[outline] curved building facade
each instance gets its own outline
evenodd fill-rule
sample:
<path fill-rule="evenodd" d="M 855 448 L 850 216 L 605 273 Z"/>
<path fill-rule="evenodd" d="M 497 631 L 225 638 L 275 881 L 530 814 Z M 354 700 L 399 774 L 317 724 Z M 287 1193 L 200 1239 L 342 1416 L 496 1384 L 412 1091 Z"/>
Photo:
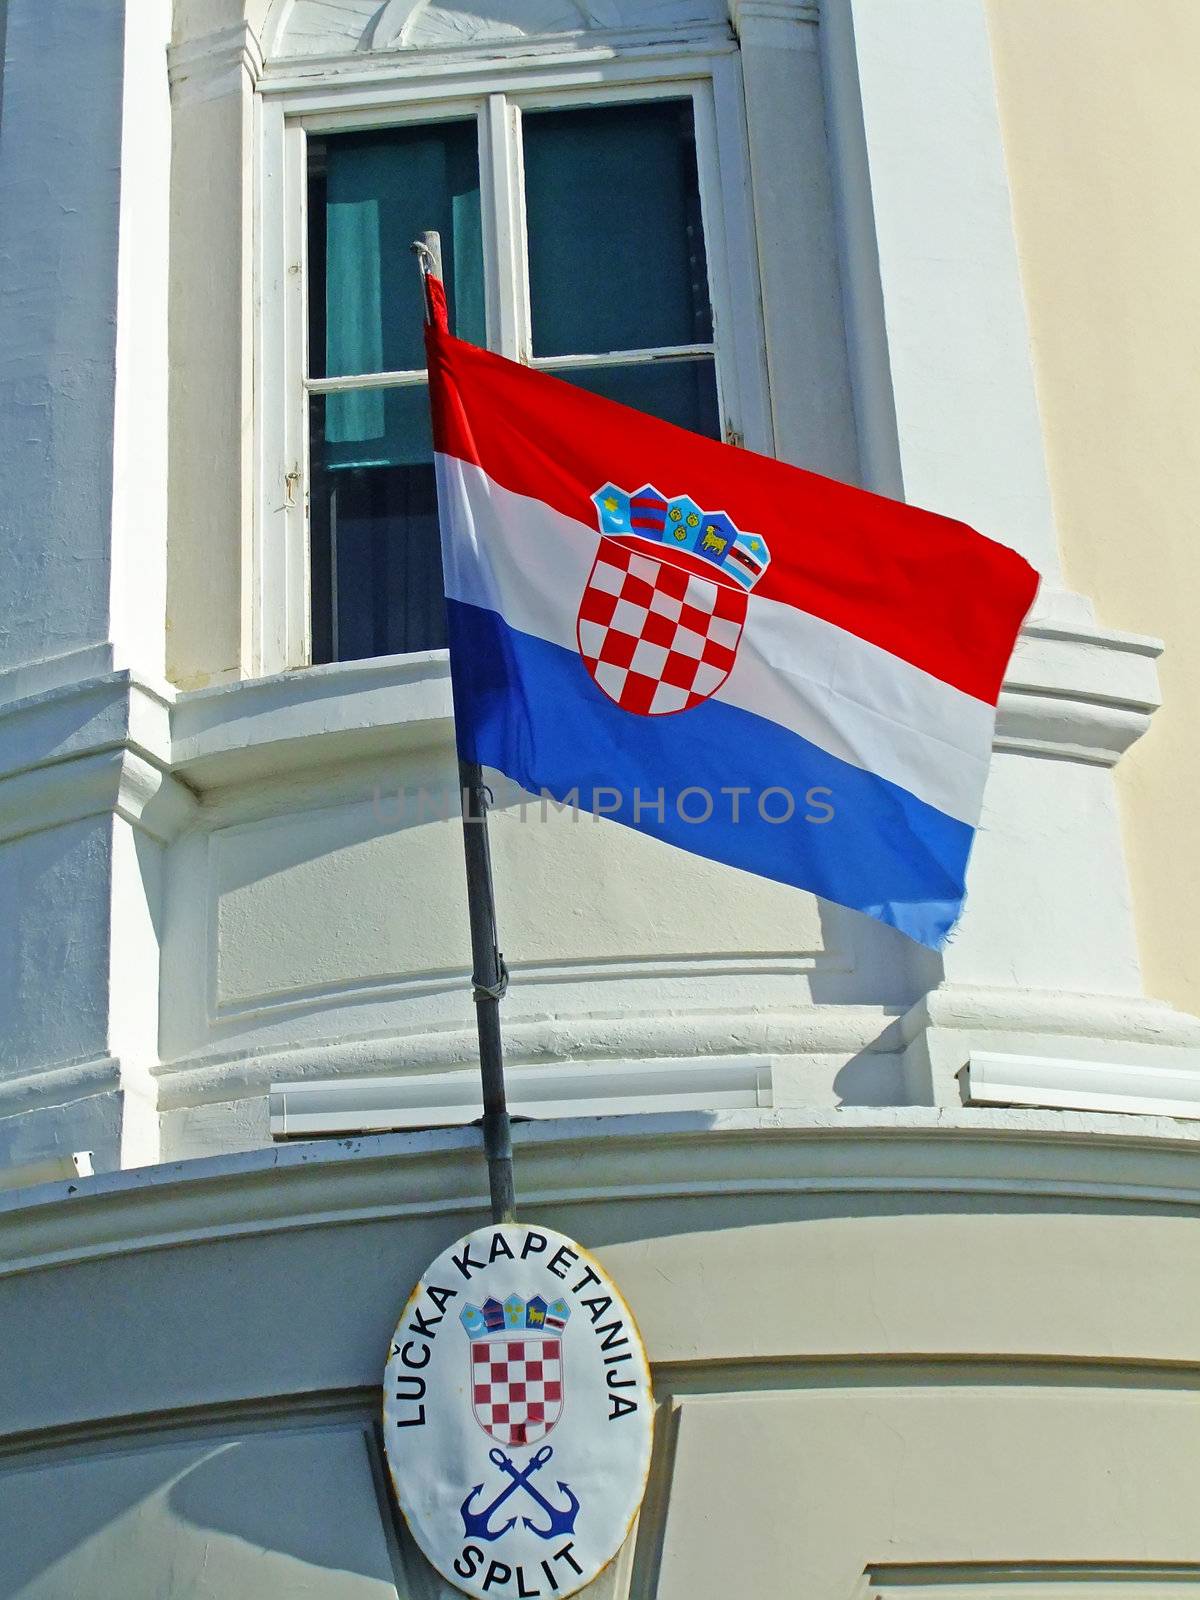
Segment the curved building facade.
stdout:
<path fill-rule="evenodd" d="M 102 1600 L 102 1596 L 425 1596 L 444 1590 L 392 1505 L 381 1455 L 379 1383 L 397 1314 L 425 1264 L 487 1216 L 449 679 L 410 239 L 436 226 L 457 328 L 512 358 L 759 451 L 958 517 L 1021 551 L 1044 575 L 1003 692 L 966 916 L 936 956 L 843 909 L 496 783 L 491 833 L 502 944 L 512 977 L 503 1007 L 520 1215 L 563 1229 L 600 1257 L 646 1337 L 658 1406 L 650 1491 L 601 1595 L 1105 1599 L 1200 1591 L 1195 1448 L 1196 1117 L 1200 1109 L 1200 1004 L 1172 942 L 1186 940 L 1186 912 L 1150 892 L 1190 850 L 1176 802 L 1187 768 L 1158 700 L 1179 603 L 1149 582 L 1125 594 L 1113 526 L 1089 557 L 1048 193 L 1071 165 L 1063 150 L 1085 145 L 1117 69 L 1081 16 L 1068 4 L 1042 26 L 984 0 L 8 0 L 0 103 L 0 1597 Z M 1137 536 L 1148 568 L 1191 576 L 1174 534 L 1186 473 L 1167 461 Z M 1077 94 L 1056 124 L 1046 82 L 1073 47 L 1075 11 L 1098 101 Z M 1144 8 L 1152 55 L 1179 20 L 1166 0 Z M 1160 830 L 1145 800 L 1147 773 L 1173 796 Z M 1170 74 L 1146 122 L 1175 130 Z M 1076 154 L 1081 229 L 1099 203 Z"/>

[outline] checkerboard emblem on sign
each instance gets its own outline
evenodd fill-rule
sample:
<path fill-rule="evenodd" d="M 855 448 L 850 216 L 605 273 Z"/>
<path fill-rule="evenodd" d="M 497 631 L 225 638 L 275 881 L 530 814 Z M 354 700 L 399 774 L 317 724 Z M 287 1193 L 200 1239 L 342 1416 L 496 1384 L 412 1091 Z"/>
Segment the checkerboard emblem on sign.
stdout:
<path fill-rule="evenodd" d="M 578 611 L 577 634 L 580 653 L 597 686 L 623 710 L 649 716 L 682 712 L 706 700 L 724 683 L 733 666 L 746 617 L 748 595 L 771 560 L 763 540 L 740 532 L 724 512 L 705 512 L 686 495 L 668 499 L 650 484 L 630 495 L 610 482 L 594 495 L 602 536 Z"/>
<path fill-rule="evenodd" d="M 550 1433 L 563 1410 L 563 1374 L 561 1341 L 557 1338 L 535 1338 L 488 1340 L 471 1345 L 473 1410 L 483 1429 L 500 1443 L 511 1446 L 535 1443 Z"/>
<path fill-rule="evenodd" d="M 503 1303 L 488 1298 L 480 1308 L 467 1304 L 459 1315 L 469 1339 L 470 1382 L 473 1411 L 482 1428 L 499 1443 L 512 1446 L 536 1443 L 547 1435 L 562 1415 L 564 1390 L 562 1336 L 570 1311 L 564 1299 L 548 1302 L 539 1294 L 526 1299 L 511 1293 Z M 483 1337 L 504 1328 L 503 1337 Z"/>

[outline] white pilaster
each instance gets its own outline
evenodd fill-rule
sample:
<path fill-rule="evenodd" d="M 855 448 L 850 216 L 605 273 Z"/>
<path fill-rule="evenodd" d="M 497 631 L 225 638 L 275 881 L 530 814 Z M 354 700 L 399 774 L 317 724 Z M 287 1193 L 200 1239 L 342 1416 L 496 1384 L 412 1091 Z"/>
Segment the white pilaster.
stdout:
<path fill-rule="evenodd" d="M 0 521 L 0 916 L 5 932 L 0 1029 L 0 1160 L 29 1159 L 61 1149 L 94 1148 L 98 1168 L 157 1156 L 156 1115 L 130 1117 L 157 1057 L 159 908 L 164 796 L 186 804 L 186 792 L 165 776 L 164 644 L 166 627 L 167 314 L 170 126 L 166 55 L 170 0 L 76 0 L 68 7 L 13 0 L 8 9 L 0 170 Z"/>
<path fill-rule="evenodd" d="M 157 1116 L 151 1071 L 158 1059 L 159 985 L 163 851 L 194 808 L 190 792 L 169 774 L 169 701 L 161 691 L 125 672 L 57 684 L 51 672 L 40 689 L 29 669 L 0 676 L 0 1059 L 0 1163 L 34 1159 L 63 1150 L 92 1148 L 97 1171 L 154 1160 L 158 1157 Z"/>
<path fill-rule="evenodd" d="M 776 454 L 801 466 L 849 481 L 859 481 L 861 470 L 856 448 L 853 404 L 841 305 L 835 212 L 825 131 L 816 6 L 801 0 L 730 0 L 730 16 L 739 40 L 761 290 Z M 748 294 L 752 273 L 734 291 Z"/>
<path fill-rule="evenodd" d="M 173 129 L 171 315 L 173 359 L 170 392 L 171 446 L 167 658 L 171 680 L 187 689 L 254 672 L 252 605 L 247 586 L 251 569 L 255 437 L 253 304 L 254 288 L 254 169 L 256 145 L 256 83 L 263 66 L 256 36 L 246 24 L 236 21 L 212 31 L 176 37 L 169 54 Z M 262 292 L 277 296 L 282 286 L 271 282 Z"/>
<path fill-rule="evenodd" d="M 871 486 L 962 520 L 1021 550 L 1045 576 L 1057 573 L 1058 562 L 983 0 L 826 0 L 820 22 L 836 186 L 841 206 L 844 261 L 860 440 Z"/>

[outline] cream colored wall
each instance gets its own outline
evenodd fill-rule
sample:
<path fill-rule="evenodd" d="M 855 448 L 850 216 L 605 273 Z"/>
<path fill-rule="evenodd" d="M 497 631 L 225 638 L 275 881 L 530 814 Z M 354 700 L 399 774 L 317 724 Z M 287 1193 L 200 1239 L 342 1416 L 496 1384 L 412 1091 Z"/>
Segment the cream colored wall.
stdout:
<path fill-rule="evenodd" d="M 1053 492 L 1068 583 L 1093 598 L 1102 623 L 1164 638 L 1163 705 L 1148 735 L 1125 757 L 1118 774 L 1147 991 L 1193 1012 L 1200 1011 L 1200 833 L 1195 822 L 1200 770 L 1195 701 L 1200 688 L 1200 635 L 1195 612 L 1200 589 L 1200 294 L 1200 226 L 1194 201 L 1200 174 L 1200 107 L 1195 64 L 1200 58 L 1200 6 L 1193 0 L 988 0 L 998 92 Z"/>

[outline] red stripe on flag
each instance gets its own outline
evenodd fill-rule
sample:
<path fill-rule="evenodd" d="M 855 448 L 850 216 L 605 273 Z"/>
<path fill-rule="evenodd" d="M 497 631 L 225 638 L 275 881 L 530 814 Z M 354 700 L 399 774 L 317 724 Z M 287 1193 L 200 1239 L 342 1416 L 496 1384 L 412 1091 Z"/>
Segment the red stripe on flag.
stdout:
<path fill-rule="evenodd" d="M 741 531 L 763 535 L 773 559 L 752 593 L 791 605 L 843 628 L 981 700 L 995 704 L 1017 630 L 1036 593 L 1038 575 L 1020 555 L 956 521 L 864 491 L 748 451 L 716 443 L 431 329 L 427 333 L 436 449 L 480 466 L 494 481 L 515 492 L 539 499 L 593 529 L 597 526 L 592 494 L 610 480 L 631 493 L 651 483 L 665 496 L 688 495 L 707 511 L 724 510 Z"/>

